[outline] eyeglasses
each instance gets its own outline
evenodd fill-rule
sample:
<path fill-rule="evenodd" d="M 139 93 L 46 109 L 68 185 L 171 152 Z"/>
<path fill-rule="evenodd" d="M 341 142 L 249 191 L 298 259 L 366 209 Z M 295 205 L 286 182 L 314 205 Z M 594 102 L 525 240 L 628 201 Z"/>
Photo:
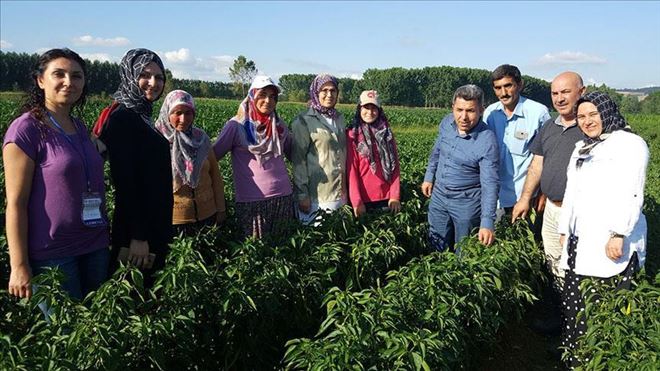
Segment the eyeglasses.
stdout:
<path fill-rule="evenodd" d="M 327 88 L 319 91 L 319 94 L 326 95 L 335 95 L 339 92 L 335 89 L 331 88 Z"/>

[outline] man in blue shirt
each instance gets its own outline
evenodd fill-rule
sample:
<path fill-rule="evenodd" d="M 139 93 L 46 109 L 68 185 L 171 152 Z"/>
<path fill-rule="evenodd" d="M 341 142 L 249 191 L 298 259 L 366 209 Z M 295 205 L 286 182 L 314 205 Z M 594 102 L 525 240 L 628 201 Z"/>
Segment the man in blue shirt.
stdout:
<path fill-rule="evenodd" d="M 500 178 L 499 207 L 503 209 L 498 211 L 510 214 L 513 207 L 520 198 L 527 173 L 533 155 L 529 148 L 539 129 L 551 117 L 546 106 L 520 95 L 524 85 L 519 69 L 512 65 L 505 64 L 496 68 L 491 75 L 493 89 L 499 101 L 487 106 L 483 116 L 483 121 L 495 132 L 498 144 L 500 160 L 499 174 Z"/>
<path fill-rule="evenodd" d="M 478 238 L 484 245 L 490 245 L 494 239 L 494 228 L 495 212 L 499 185 L 498 170 L 498 158 L 499 154 L 495 135 L 481 119 L 483 111 L 483 91 L 477 85 L 466 85 L 458 88 L 454 94 L 452 101 L 452 113 L 446 116 L 439 125 L 439 134 L 430 155 L 424 181 L 421 188 L 424 195 L 431 198 L 428 215 L 430 228 L 429 237 L 432 246 L 441 251 L 453 247 L 455 243 L 470 233 L 473 228 L 479 227 Z"/>

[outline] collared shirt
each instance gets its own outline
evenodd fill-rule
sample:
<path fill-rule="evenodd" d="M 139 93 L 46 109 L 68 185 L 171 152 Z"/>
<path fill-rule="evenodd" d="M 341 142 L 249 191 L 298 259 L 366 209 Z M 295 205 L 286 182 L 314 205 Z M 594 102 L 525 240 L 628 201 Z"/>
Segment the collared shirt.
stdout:
<path fill-rule="evenodd" d="M 642 210 L 644 202 L 644 189 L 649 153 L 648 147 L 642 138 L 634 134 L 623 131 L 615 131 L 605 140 L 592 149 L 578 169 L 576 163 L 580 156 L 578 151 L 583 145 L 582 141 L 576 144 L 571 156 L 567 170 L 568 181 L 558 224 L 558 233 L 567 235 L 571 232 L 578 236 L 575 265 L 575 273 L 582 275 L 601 277 L 611 277 L 622 272 L 626 267 L 633 253 L 637 251 L 640 267 L 645 263 L 647 223 Z M 623 248 L 623 256 L 614 262 L 606 256 L 606 245 L 612 232 L 624 235 Z M 567 269 L 567 250 L 565 245 L 559 267 Z"/>
<path fill-rule="evenodd" d="M 543 168 L 540 181 L 540 189 L 551 201 L 562 201 L 566 185 L 566 169 L 572 152 L 576 143 L 584 138 L 584 134 L 580 130 L 575 122 L 566 127 L 562 124 L 560 115 L 554 120 L 548 120 L 542 127 L 530 147 L 531 152 L 535 155 L 543 156 Z"/>
<path fill-rule="evenodd" d="M 299 201 L 309 197 L 312 202 L 322 203 L 346 200 L 346 139 L 344 117 L 339 113 L 334 120 L 334 127 L 330 125 L 325 117 L 316 110 L 309 108 L 308 110 L 298 115 L 292 123 L 293 141 L 292 156 L 295 192 Z"/>
<path fill-rule="evenodd" d="M 529 148 L 540 127 L 551 117 L 546 106 L 530 99 L 521 96 L 511 116 L 507 117 L 503 104 L 499 101 L 487 107 L 483 116 L 483 121 L 495 132 L 500 153 L 500 165 L 499 169 L 500 183 L 499 201 L 500 207 L 513 207 L 521 195 L 527 172 L 533 156 Z"/>
<path fill-rule="evenodd" d="M 480 122 L 468 134 L 460 135 L 452 113 L 448 114 L 441 122 L 439 128 L 439 135 L 430 154 L 424 182 L 434 182 L 433 191 L 448 195 L 475 188 L 481 188 L 481 227 L 493 229 L 499 184 L 498 169 L 498 161 L 499 153 L 494 132 L 490 130 L 484 122 Z"/>

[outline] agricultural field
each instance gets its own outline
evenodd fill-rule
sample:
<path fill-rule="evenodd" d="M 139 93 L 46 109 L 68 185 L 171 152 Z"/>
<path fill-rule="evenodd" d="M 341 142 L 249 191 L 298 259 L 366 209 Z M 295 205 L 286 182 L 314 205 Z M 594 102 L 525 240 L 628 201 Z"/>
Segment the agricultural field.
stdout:
<path fill-rule="evenodd" d="M 228 157 L 220 161 L 230 217 L 221 228 L 210 228 L 194 238 L 177 239 L 152 291 L 143 290 L 141 274 L 131 267 L 122 268 L 107 283 L 81 303 L 70 301 L 57 287 L 57 271 L 36 278 L 41 287 L 32 301 L 17 301 L 6 294 L 9 267 L 4 231 L 0 240 L 0 369 L 321 369 L 408 369 L 423 370 L 466 369 L 558 369 L 559 363 L 544 358 L 543 351 L 528 345 L 547 340 L 525 331 L 525 316 L 538 298 L 543 281 L 541 249 L 526 226 L 503 223 L 498 226 L 496 245 L 485 249 L 473 237 L 463 241 L 462 255 L 430 252 L 425 242 L 427 201 L 419 191 L 427 157 L 435 138 L 438 123 L 448 110 L 385 107 L 399 144 L 403 208 L 400 214 L 376 214 L 357 221 L 348 206 L 326 217 L 318 229 L 291 225 L 285 234 L 260 241 L 239 241 L 233 213 L 233 187 Z M 651 150 L 644 207 L 649 226 L 647 267 L 635 280 L 634 291 L 604 294 L 601 304 L 588 307 L 589 314 L 600 321 L 583 338 L 579 353 L 591 359 L 584 369 L 654 370 L 660 368 L 660 317 L 660 234 L 660 115 L 628 115 L 632 128 L 646 140 Z M 196 123 L 214 139 L 222 126 L 236 111 L 238 101 L 199 99 Z M 0 95 L 0 129 L 2 133 L 18 111 L 20 95 Z M 90 101 L 82 115 L 89 126 L 109 101 L 96 98 Z M 305 107 L 301 104 L 281 102 L 277 111 L 286 123 Z M 57 302 L 50 325 L 35 305 L 40 301 Z M 345 105 L 339 108 L 349 122 L 356 107 Z M 510 349 L 511 334 L 524 335 Z M 2 184 L 0 198 L 4 199 L 4 174 L 0 174 Z M 108 198 L 112 201 L 112 186 L 108 184 Z M 0 212 L 4 228 L 4 203 Z"/>

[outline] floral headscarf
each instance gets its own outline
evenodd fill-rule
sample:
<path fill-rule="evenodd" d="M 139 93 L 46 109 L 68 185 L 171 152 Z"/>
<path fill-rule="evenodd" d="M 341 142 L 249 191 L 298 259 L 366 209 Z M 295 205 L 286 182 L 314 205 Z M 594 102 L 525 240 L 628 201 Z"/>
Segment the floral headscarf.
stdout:
<path fill-rule="evenodd" d="M 143 90 L 139 88 L 138 81 L 139 77 L 143 70 L 149 63 L 154 62 L 160 67 L 164 75 L 165 71 L 164 66 L 160 58 L 153 52 L 147 49 L 140 48 L 129 50 L 122 59 L 120 66 L 120 84 L 117 91 L 113 94 L 113 98 L 119 103 L 140 114 L 145 123 L 153 127 L 151 117 L 153 106 L 152 102 L 147 99 Z"/>
<path fill-rule="evenodd" d="M 260 164 L 273 157 L 278 157 L 282 155 L 282 141 L 280 137 L 284 131 L 275 109 L 270 115 L 266 115 L 259 112 L 255 104 L 255 100 L 260 91 L 268 87 L 268 86 L 261 88 L 254 88 L 250 89 L 247 96 L 240 104 L 237 114 L 231 119 L 240 123 L 244 130 L 248 149 L 256 158 L 258 163 Z"/>
<path fill-rule="evenodd" d="M 579 155 L 587 155 L 595 146 L 608 138 L 612 132 L 619 130 L 631 131 L 631 128 L 621 114 L 615 103 L 606 93 L 600 92 L 591 92 L 586 94 L 577 101 L 574 109 L 576 116 L 579 105 L 585 102 L 589 102 L 595 105 L 598 112 L 599 112 L 602 123 L 602 133 L 596 138 L 588 137 L 585 133 L 584 146 L 579 151 Z"/>
<path fill-rule="evenodd" d="M 376 174 L 376 164 L 372 150 L 372 146 L 374 138 L 379 155 L 384 179 L 389 182 L 398 161 L 396 157 L 395 146 L 393 135 L 387 119 L 381 107 L 378 107 L 379 113 L 376 123 L 368 124 L 363 121 L 360 113 L 362 105 L 358 104 L 355 115 L 351 126 L 355 140 L 356 150 L 360 156 L 369 160 L 371 173 Z"/>
<path fill-rule="evenodd" d="M 211 147 L 210 140 L 207 134 L 202 130 L 192 125 L 184 132 L 178 131 L 170 124 L 169 115 L 179 106 L 185 106 L 191 108 L 195 114 L 195 108 L 193 98 L 190 94 L 182 90 L 174 90 L 167 95 L 161 108 L 159 116 L 155 124 L 156 129 L 170 142 L 171 150 L 171 154 L 173 182 L 173 191 L 177 191 L 182 185 L 186 185 L 194 189 L 199 184 L 200 174 L 203 162 L 207 156 Z"/>
<path fill-rule="evenodd" d="M 323 107 L 320 102 L 318 96 L 320 92 L 321 88 L 325 83 L 329 82 L 333 83 L 336 89 L 338 89 L 338 80 L 334 76 L 327 74 L 320 74 L 315 77 L 310 86 L 309 92 L 310 98 L 309 106 L 315 110 L 323 114 L 332 118 L 337 118 L 337 112 L 335 108 L 331 108 Z"/>

